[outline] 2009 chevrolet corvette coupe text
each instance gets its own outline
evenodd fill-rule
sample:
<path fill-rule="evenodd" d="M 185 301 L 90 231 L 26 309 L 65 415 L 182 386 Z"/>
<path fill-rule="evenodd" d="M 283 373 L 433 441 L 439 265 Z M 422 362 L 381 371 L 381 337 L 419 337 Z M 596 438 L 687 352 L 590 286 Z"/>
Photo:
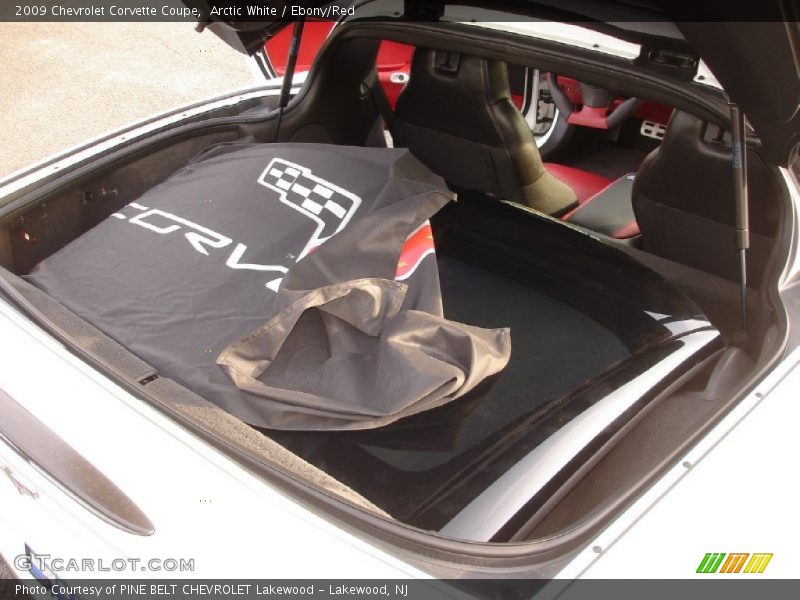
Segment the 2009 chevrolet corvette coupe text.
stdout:
<path fill-rule="evenodd" d="M 0 462 L 13 486 L 0 485 L 3 500 L 1 554 L 9 561 L 17 555 L 151 556 L 168 551 L 196 559 L 197 573 L 207 576 L 253 575 L 253 564 L 230 556 L 233 546 L 269 554 L 256 576 L 293 576 L 317 556 L 318 575 L 554 576 L 581 572 L 594 538 L 664 477 L 685 453 L 726 423 L 725 416 L 747 401 L 770 371 L 792 369 L 794 341 L 798 178 L 793 162 L 800 132 L 797 24 L 772 19 L 753 24 L 669 21 L 666 8 L 607 2 L 616 18 L 582 15 L 576 3 L 559 23 L 538 21 L 552 15 L 536 3 L 428 2 L 365 2 L 307 47 L 308 74 L 295 78 L 304 24 L 209 20 L 208 29 L 285 76 L 261 88 L 162 116 L 2 182 L 0 189 L 0 329 L 4 367 L 0 382 Z M 75 576 L 20 568 L 41 579 Z M 411 60 L 394 66 L 385 58 L 398 50 Z M 303 542 L 319 532 L 323 539 L 311 549 Z M 274 43 L 287 40 L 287 59 Z"/>

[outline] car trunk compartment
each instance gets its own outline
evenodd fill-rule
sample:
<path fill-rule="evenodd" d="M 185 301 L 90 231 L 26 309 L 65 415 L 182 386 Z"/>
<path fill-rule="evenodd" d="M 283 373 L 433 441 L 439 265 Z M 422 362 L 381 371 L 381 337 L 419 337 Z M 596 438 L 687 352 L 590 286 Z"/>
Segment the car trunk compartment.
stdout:
<path fill-rule="evenodd" d="M 312 472 L 340 497 L 365 499 L 360 504 L 372 510 L 384 511 L 402 523 L 438 531 L 509 469 L 569 421 L 648 368 L 685 334 L 698 330 L 714 331 L 699 308 L 664 280 L 621 251 L 591 235 L 522 208 L 466 192 L 432 219 L 445 318 L 483 327 L 511 327 L 513 357 L 506 369 L 462 398 L 440 407 L 374 430 L 353 433 L 337 432 L 325 433 L 260 431 L 268 438 L 279 443 Z M 196 379 L 173 378 L 157 360 L 147 357 L 128 372 L 145 388 L 185 389 L 206 397 L 201 371 Z M 68 221 L 53 246 L 65 244 L 71 234 L 76 238 L 104 215 L 97 215 L 88 221 Z M 626 418 L 630 420 L 684 371 L 678 369 L 665 380 L 654 381 L 643 402 Z M 700 363 L 719 349 L 720 339 L 699 349 L 692 361 Z M 119 339 L 110 347 L 94 347 L 101 353 L 122 351 L 126 340 Z M 206 407 L 222 420 L 237 420 L 211 404 Z M 65 212 L 75 207 L 74 192 L 63 197 Z M 79 314 L 82 310 L 67 298 L 55 298 Z M 35 258 L 41 260 L 53 247 L 38 246 Z M 116 211 L 124 201 L 110 201 L 105 210 Z M 33 263 L 34 255 L 15 261 L 18 266 Z"/>

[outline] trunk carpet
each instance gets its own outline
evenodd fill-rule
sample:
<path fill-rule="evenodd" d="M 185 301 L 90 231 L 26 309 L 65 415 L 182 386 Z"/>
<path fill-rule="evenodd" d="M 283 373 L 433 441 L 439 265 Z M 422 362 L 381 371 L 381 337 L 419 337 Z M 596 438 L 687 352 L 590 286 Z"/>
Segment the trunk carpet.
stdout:
<path fill-rule="evenodd" d="M 504 431 L 509 425 L 534 413 L 545 404 L 571 392 L 628 355 L 629 350 L 610 330 L 570 306 L 531 287 L 447 256 L 438 257 L 445 315 L 449 318 L 483 327 L 509 326 L 511 330 L 512 358 L 504 371 L 466 396 L 443 407 L 404 419 L 387 427 L 365 432 L 339 432 L 335 434 L 264 431 L 269 436 L 342 482 L 352 486 L 395 517 L 414 524 L 415 516 L 438 491 L 463 469 L 471 470 L 473 461 L 497 443 L 502 443 Z"/>

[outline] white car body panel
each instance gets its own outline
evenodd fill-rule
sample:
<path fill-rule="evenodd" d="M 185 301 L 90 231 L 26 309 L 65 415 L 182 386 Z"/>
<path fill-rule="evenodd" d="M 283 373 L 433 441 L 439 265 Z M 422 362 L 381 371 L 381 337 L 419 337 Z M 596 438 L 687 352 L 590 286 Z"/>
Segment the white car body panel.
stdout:
<path fill-rule="evenodd" d="M 222 577 L 307 578 L 312 564 L 314 577 L 357 578 L 366 575 L 383 578 L 425 577 L 423 574 L 311 512 L 244 469 L 143 402 L 135 398 L 78 359 L 7 304 L 0 301 L 0 363 L 0 387 L 56 433 L 109 478 L 144 511 L 156 526 L 153 536 L 139 536 L 122 531 L 87 510 L 5 444 L 0 442 L 0 554 L 12 563 L 28 543 L 37 553 L 65 558 L 102 557 L 107 565 L 115 558 L 195 558 L 195 572 L 178 574 L 183 577 Z M 104 575 L 134 577 L 173 576 L 177 573 L 124 571 Z M 38 498 L 19 491 L 5 468 Z M 86 572 L 83 576 L 105 576 Z"/>
<path fill-rule="evenodd" d="M 620 579 L 625 578 L 755 577 L 786 578 L 797 577 L 796 565 L 800 555 L 796 542 L 799 533 L 797 520 L 793 518 L 800 500 L 795 478 L 791 477 L 793 458 L 800 454 L 800 442 L 795 428 L 800 419 L 800 347 L 787 358 L 664 476 L 559 573 L 558 578 Z M 746 553 L 774 553 L 765 572 L 749 575 L 695 572 L 707 552 Z"/>

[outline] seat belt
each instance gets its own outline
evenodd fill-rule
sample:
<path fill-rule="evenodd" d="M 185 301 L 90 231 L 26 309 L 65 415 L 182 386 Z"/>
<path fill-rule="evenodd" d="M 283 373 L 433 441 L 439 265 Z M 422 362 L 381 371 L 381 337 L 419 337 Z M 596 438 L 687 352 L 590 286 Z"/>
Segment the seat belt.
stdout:
<path fill-rule="evenodd" d="M 373 71 L 365 82 L 371 98 L 378 112 L 381 116 L 385 124 L 387 129 L 392 130 L 394 116 L 394 112 L 388 99 L 380 83 L 377 73 Z"/>

